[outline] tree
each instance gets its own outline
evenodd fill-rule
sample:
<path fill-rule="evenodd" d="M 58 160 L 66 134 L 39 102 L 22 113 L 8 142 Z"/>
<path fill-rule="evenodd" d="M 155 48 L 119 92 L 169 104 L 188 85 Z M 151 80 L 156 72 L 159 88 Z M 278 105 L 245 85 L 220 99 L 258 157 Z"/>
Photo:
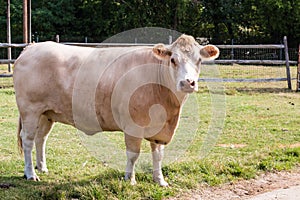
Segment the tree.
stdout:
<path fill-rule="evenodd" d="M 0 1 L 0 29 L 4 31 L 0 31 L 0 42 L 6 42 L 6 31 L 3 30 L 6 30 L 6 13 L 7 15 L 6 11 L 7 3 L 6 1 Z"/>
<path fill-rule="evenodd" d="M 74 27 L 76 27 L 76 21 L 78 20 L 76 17 L 77 8 L 81 5 L 81 1 L 71 0 L 54 0 L 50 1 L 40 0 L 32 0 L 32 32 L 37 38 L 37 34 L 40 40 L 53 40 L 56 34 L 58 34 L 66 38 L 66 40 L 70 37 L 74 35 Z"/>
<path fill-rule="evenodd" d="M 290 38 L 297 38 L 296 42 L 300 40 L 300 0 L 288 0 L 284 1 L 274 0 L 259 1 L 257 0 L 256 3 L 259 7 L 258 11 L 258 15 L 261 19 L 256 22 L 262 29 L 265 33 L 265 39 L 269 42 L 278 42 L 282 41 L 283 36 L 286 35 Z"/>
<path fill-rule="evenodd" d="M 176 30 L 183 33 L 190 34 L 196 37 L 204 37 L 211 38 L 211 43 L 222 44 L 231 43 L 232 38 L 237 43 L 280 43 L 284 35 L 288 35 L 289 46 L 297 47 L 300 40 L 300 0 L 288 0 L 284 1 L 280 0 L 167 0 L 163 1 L 155 0 L 54 0 L 50 1 L 46 0 L 32 0 L 32 32 L 35 38 L 39 36 L 39 41 L 54 40 L 55 35 L 59 33 L 61 41 L 69 41 L 84 42 L 84 37 L 88 37 L 88 42 L 100 42 L 116 34 L 126 30 L 143 27 L 161 27 Z M 11 7 L 12 42 L 22 42 L 22 0 L 12 0 Z M 0 1 L 0 26 L 2 30 L 6 30 L 6 1 Z M 6 31 L 0 31 L 0 41 L 6 42 Z"/>

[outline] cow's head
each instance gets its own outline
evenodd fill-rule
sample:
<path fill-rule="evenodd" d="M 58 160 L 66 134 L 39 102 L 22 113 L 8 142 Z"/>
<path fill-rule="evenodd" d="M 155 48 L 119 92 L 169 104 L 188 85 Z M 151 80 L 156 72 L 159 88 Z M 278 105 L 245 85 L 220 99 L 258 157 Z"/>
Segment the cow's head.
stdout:
<path fill-rule="evenodd" d="M 154 54 L 158 59 L 167 61 L 168 64 L 172 70 L 170 70 L 172 78 L 176 83 L 177 90 L 186 93 L 191 93 L 198 90 L 198 79 L 200 72 L 200 66 L 202 61 L 207 61 L 216 59 L 219 55 L 219 50 L 216 46 L 212 45 L 208 45 L 204 46 L 199 45 L 192 36 L 182 35 L 170 46 L 166 46 L 162 44 L 158 44 L 154 46 L 153 51 Z"/>

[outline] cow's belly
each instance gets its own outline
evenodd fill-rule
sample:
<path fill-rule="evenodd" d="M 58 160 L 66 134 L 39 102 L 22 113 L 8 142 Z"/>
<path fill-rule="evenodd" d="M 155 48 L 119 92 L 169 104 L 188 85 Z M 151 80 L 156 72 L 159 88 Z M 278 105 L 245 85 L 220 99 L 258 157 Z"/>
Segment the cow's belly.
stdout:
<path fill-rule="evenodd" d="M 71 113 L 67 114 L 68 113 L 58 113 L 52 110 L 49 110 L 44 113 L 44 114 L 48 119 L 54 122 L 57 122 L 65 124 L 70 125 L 87 134 L 90 135 L 96 134 L 96 133 L 104 131 L 122 131 L 118 126 L 114 126 L 111 124 L 109 125 L 105 124 L 101 124 L 101 121 L 95 123 L 97 124 L 92 124 L 92 121 L 88 121 L 90 122 L 84 124 L 83 122 L 87 121 L 84 119 L 81 121 L 74 121 L 73 117 Z M 82 117 L 84 118 L 83 114 Z M 81 119 L 76 119 L 79 120 Z"/>
<path fill-rule="evenodd" d="M 71 115 L 67 115 L 66 113 L 62 114 L 60 113 L 56 113 L 56 112 L 52 110 L 49 110 L 44 113 L 44 114 L 48 119 L 49 120 L 53 121 L 54 122 L 59 122 L 65 124 L 74 126 L 74 122 Z"/>

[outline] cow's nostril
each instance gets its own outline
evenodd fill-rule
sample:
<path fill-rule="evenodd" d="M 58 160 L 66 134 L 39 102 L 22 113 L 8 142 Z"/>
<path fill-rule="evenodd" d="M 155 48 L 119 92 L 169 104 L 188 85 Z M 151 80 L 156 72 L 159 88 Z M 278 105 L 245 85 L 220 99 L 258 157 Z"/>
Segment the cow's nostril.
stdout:
<path fill-rule="evenodd" d="M 190 86 L 194 87 L 195 85 L 195 81 L 194 81 L 190 79 L 186 79 L 186 80 L 189 84 Z"/>
<path fill-rule="evenodd" d="M 183 87 L 184 86 L 184 82 L 182 81 L 180 81 L 180 87 Z"/>

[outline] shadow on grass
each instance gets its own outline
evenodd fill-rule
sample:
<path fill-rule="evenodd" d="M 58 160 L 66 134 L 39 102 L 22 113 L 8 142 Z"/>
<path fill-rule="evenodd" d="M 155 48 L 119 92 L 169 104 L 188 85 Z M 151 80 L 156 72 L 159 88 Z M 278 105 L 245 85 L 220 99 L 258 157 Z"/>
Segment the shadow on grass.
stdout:
<path fill-rule="evenodd" d="M 55 185 L 45 183 L 46 190 L 44 190 L 42 195 L 43 199 L 108 199 L 114 197 L 122 195 L 118 193 L 123 189 L 124 189 L 125 185 L 130 185 L 123 180 L 124 173 L 114 170 L 108 170 L 98 175 L 77 180 L 73 180 L 69 181 L 65 180 L 60 183 L 54 184 Z"/>
<path fill-rule="evenodd" d="M 271 172 L 291 169 L 299 164 L 300 152 L 300 148 L 283 148 L 271 150 L 264 155 L 244 162 L 229 160 L 216 164 L 214 160 L 204 160 L 200 161 L 196 160 L 184 163 L 173 164 L 163 168 L 163 172 L 171 186 L 166 188 L 161 187 L 153 182 L 151 173 L 137 173 L 137 185 L 131 186 L 129 182 L 123 180 L 124 172 L 113 169 L 106 169 L 100 173 L 89 175 L 82 175 L 78 177 L 69 174 L 62 177 L 58 174 L 47 177 L 48 176 L 41 175 L 42 181 L 38 182 L 27 181 L 20 176 L 6 176 L 0 175 L 0 182 L 4 187 L 0 189 L 0 195 L 1 199 L 44 199 L 48 200 L 55 199 L 161 199 L 172 196 L 181 192 L 192 189 L 198 186 L 202 183 L 206 183 L 209 185 L 217 185 L 239 179 L 250 179 L 255 177 L 258 173 L 267 171 Z"/>
<path fill-rule="evenodd" d="M 42 180 L 38 182 L 28 181 L 20 176 L 13 176 L 9 177 L 0 175 L 0 191 L 1 199 L 45 199 L 49 200 L 56 199 L 139 199 L 143 198 L 150 199 L 160 199 L 173 193 L 171 188 L 162 188 L 153 182 L 151 174 L 137 174 L 137 185 L 131 187 L 130 182 L 124 180 L 124 172 L 112 169 L 108 169 L 101 173 L 94 176 L 80 177 L 77 179 L 74 177 L 57 180 L 53 180 L 53 177 L 49 177 L 47 181 L 47 176 L 44 176 Z"/>
<path fill-rule="evenodd" d="M 4 176 L 0 175 L 0 181 L 0 188 L 9 189 L 11 187 L 17 187 L 18 183 L 17 185 L 16 183 L 26 179 L 23 178 L 25 177 L 17 176 Z M 9 187 L 5 187 L 5 186 L 6 185 L 6 184 L 10 186 Z M 2 186 L 4 186 L 4 187 L 1 187 Z"/>
<path fill-rule="evenodd" d="M 120 183 L 125 186 L 126 182 L 121 180 L 125 173 L 123 173 L 113 170 L 109 170 L 97 176 L 89 177 L 83 179 L 81 178 L 77 180 L 69 180 L 65 179 L 55 180 L 50 176 L 48 181 L 46 175 L 40 182 L 29 181 L 25 179 L 21 176 L 0 176 L 0 189 L 1 199 L 68 199 L 90 199 L 94 198 L 99 199 L 107 199 L 107 194 L 113 194 L 114 187 L 115 189 Z"/>

